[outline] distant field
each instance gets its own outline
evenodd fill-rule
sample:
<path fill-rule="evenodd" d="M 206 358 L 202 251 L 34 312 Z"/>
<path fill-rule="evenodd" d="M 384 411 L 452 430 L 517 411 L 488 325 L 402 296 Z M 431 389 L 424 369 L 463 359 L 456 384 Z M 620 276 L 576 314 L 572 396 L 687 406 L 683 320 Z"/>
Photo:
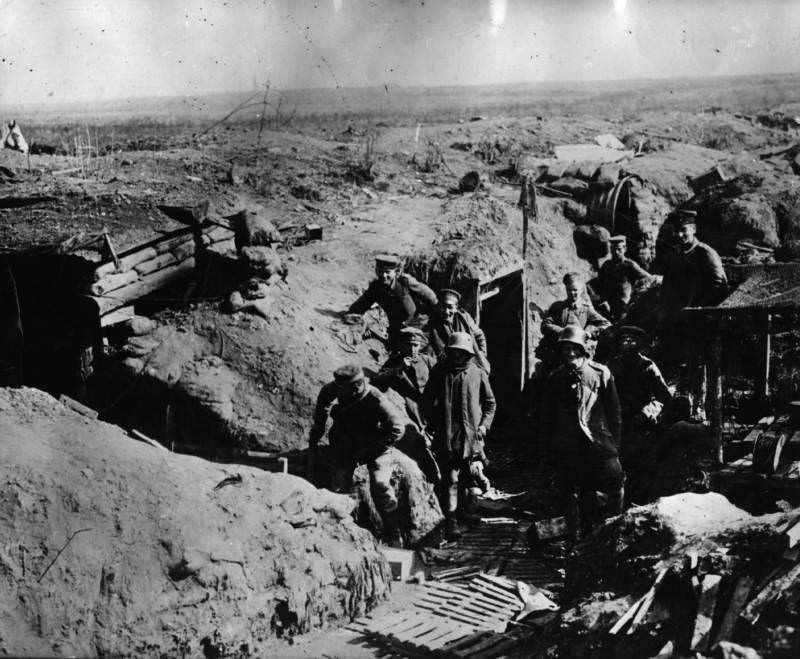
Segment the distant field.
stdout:
<path fill-rule="evenodd" d="M 711 107 L 719 107 L 734 112 L 753 112 L 779 107 L 800 112 L 800 74 L 679 79 L 611 81 L 588 83 L 544 83 L 488 86 L 359 88 L 296 90 L 270 93 L 271 104 L 281 102 L 279 115 L 272 106 L 266 114 L 271 121 L 296 127 L 343 123 L 384 123 L 395 125 L 452 121 L 478 114 L 514 116 L 536 115 L 549 116 L 585 116 L 625 118 L 651 111 L 677 111 L 698 112 Z M 138 123 L 145 130 L 154 124 L 207 126 L 247 99 L 250 93 L 239 93 L 188 97 L 162 97 L 65 105 L 0 107 L 2 117 L 15 117 L 21 124 L 124 125 L 131 130 L 130 122 Z M 260 104 L 238 112 L 230 121 L 258 122 L 261 109 Z M 252 103 L 261 103 L 259 94 Z"/>

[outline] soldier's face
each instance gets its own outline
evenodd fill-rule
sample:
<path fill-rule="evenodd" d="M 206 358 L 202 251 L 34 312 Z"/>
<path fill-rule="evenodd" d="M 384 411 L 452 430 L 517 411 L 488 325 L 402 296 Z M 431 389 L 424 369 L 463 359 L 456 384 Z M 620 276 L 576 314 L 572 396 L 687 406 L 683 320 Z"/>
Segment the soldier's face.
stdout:
<path fill-rule="evenodd" d="M 569 367 L 576 368 L 582 364 L 585 357 L 583 350 L 576 345 L 567 343 L 562 343 L 560 347 L 562 362 Z"/>
<path fill-rule="evenodd" d="M 567 296 L 567 300 L 571 303 L 575 303 L 579 298 L 581 291 L 581 285 L 575 282 L 572 282 L 565 285 L 566 292 Z"/>
<path fill-rule="evenodd" d="M 362 394 L 366 388 L 366 379 L 361 379 L 357 381 L 353 382 L 336 383 L 336 391 L 337 397 L 340 402 L 345 402 Z"/>
<path fill-rule="evenodd" d="M 619 344 L 621 353 L 626 354 L 630 354 L 635 353 L 638 349 L 638 341 L 633 337 L 629 335 L 622 335 L 619 340 Z"/>
<path fill-rule="evenodd" d="M 443 318 L 448 323 L 452 322 L 458 307 L 458 304 L 451 296 L 439 301 L 438 307 Z"/>
<path fill-rule="evenodd" d="M 402 347 L 402 353 L 404 357 L 410 357 L 416 359 L 419 355 L 421 351 L 421 343 L 417 339 L 412 341 L 405 341 Z"/>
<path fill-rule="evenodd" d="M 448 359 L 456 366 L 461 366 L 467 363 L 471 359 L 472 355 L 468 352 L 464 350 L 450 348 L 447 352 Z"/>
<path fill-rule="evenodd" d="M 622 261 L 625 255 L 626 249 L 626 242 L 616 242 L 611 244 L 611 256 L 613 260 L 617 262 Z"/>
<path fill-rule="evenodd" d="M 376 272 L 378 280 L 384 285 L 388 287 L 394 283 L 397 273 L 397 269 L 392 267 L 382 266 L 378 265 L 380 266 L 376 266 Z"/>
<path fill-rule="evenodd" d="M 677 237 L 680 244 L 684 246 L 690 245 L 694 242 L 696 233 L 696 225 L 692 223 L 687 223 L 680 226 L 677 231 Z"/>

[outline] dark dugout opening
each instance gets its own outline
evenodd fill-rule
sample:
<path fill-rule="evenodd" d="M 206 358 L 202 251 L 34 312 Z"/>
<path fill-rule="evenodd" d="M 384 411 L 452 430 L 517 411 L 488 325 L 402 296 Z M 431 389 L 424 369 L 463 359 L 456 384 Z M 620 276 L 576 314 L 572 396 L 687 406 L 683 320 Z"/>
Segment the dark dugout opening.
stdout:
<path fill-rule="evenodd" d="M 55 395 L 64 394 L 77 399 L 85 398 L 87 380 L 92 373 L 94 360 L 102 350 L 99 313 L 96 304 L 82 293 L 87 281 L 91 281 L 92 263 L 80 257 L 33 250 L 6 254 L 0 260 L 0 386 L 33 386 Z"/>
<path fill-rule="evenodd" d="M 528 374 L 526 296 L 522 268 L 516 268 L 510 272 L 501 273 L 490 279 L 479 282 L 476 288 L 475 317 L 486 336 L 491 367 L 490 381 L 497 400 L 496 425 L 503 425 L 512 420 L 521 408 L 522 394 Z"/>

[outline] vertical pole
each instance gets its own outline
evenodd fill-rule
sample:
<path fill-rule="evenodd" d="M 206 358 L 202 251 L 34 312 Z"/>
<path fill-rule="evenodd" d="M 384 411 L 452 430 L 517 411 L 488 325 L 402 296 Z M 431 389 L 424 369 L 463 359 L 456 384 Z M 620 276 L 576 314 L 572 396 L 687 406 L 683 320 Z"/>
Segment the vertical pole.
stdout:
<path fill-rule="evenodd" d="M 769 383 L 770 373 L 771 341 L 771 314 L 767 314 L 763 321 L 760 328 L 763 333 L 761 336 L 761 353 L 763 360 L 757 391 L 759 395 L 765 399 L 769 398 L 770 392 L 770 387 Z"/>
<path fill-rule="evenodd" d="M 710 426 L 714 442 L 717 461 L 721 464 L 723 460 L 722 411 L 722 351 L 720 329 L 717 324 L 713 329 L 713 334 L 708 357 L 708 406 Z"/>

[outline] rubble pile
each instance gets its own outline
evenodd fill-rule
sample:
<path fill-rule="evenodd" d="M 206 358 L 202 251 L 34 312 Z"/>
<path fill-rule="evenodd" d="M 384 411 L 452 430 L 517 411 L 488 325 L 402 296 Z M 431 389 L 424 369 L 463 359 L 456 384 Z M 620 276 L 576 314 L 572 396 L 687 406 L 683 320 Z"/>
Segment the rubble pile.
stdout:
<path fill-rule="evenodd" d="M 303 479 L 237 465 L 225 466 L 175 454 L 126 436 L 118 427 L 85 418 L 38 390 L 0 388 L 0 473 L 0 572 L 2 576 L 0 653 L 13 655 L 148 656 L 263 656 L 264 643 L 363 614 L 388 593 L 390 569 L 371 535 L 353 524 L 351 498 L 316 489 Z"/>
<path fill-rule="evenodd" d="M 628 657 L 685 656 L 691 651 L 705 657 L 726 650 L 720 646 L 733 643 L 754 648 L 764 657 L 795 657 L 800 645 L 796 579 L 800 572 L 798 550 L 787 549 L 790 533 L 786 532 L 798 519 L 782 513 L 756 517 L 736 507 L 718 493 L 697 494 L 685 493 L 661 499 L 650 505 L 633 508 L 602 526 L 575 548 L 567 563 L 562 623 L 559 635 L 559 656 Z"/>

